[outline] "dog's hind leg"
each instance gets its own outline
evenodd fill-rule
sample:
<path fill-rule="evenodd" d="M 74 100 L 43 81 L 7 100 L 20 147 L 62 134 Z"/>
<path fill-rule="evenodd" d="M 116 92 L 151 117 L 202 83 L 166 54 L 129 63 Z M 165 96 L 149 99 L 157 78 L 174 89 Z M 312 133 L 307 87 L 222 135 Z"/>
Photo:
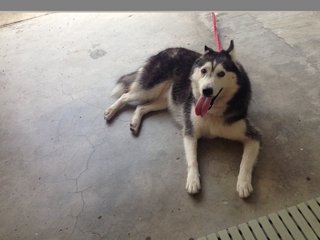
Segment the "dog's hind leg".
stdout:
<path fill-rule="evenodd" d="M 115 87 L 112 91 L 112 96 L 119 97 L 119 99 L 113 104 L 108 108 L 105 110 L 104 115 L 105 120 L 109 121 L 119 109 L 127 103 L 131 101 L 135 101 L 146 100 L 143 98 L 143 94 L 141 94 L 142 89 L 138 83 L 139 73 L 141 70 L 125 75 L 120 78 L 117 82 L 116 86 Z"/>
<path fill-rule="evenodd" d="M 130 129 L 132 132 L 132 133 L 136 135 L 138 133 L 141 123 L 142 117 L 146 114 L 153 111 L 158 111 L 166 109 L 168 106 L 167 99 L 164 97 L 160 96 L 159 98 L 149 103 L 142 105 L 138 105 L 133 115 L 130 125 Z"/>
<path fill-rule="evenodd" d="M 124 93 L 117 101 L 108 108 L 105 110 L 104 115 L 105 120 L 109 121 L 115 114 L 118 110 L 126 104 L 131 101 L 138 101 L 142 100 L 141 94 L 138 93 L 140 92 L 132 91 L 127 92 L 129 93 Z"/>
<path fill-rule="evenodd" d="M 104 113 L 104 117 L 107 121 L 111 120 L 111 119 L 119 109 L 129 102 L 135 101 L 142 102 L 146 102 L 150 101 L 151 102 L 156 101 L 156 99 L 163 98 L 165 97 L 170 86 L 170 81 L 165 81 L 161 83 L 150 89 L 143 89 L 143 87 L 138 82 L 134 82 L 131 86 L 128 92 L 123 94 L 117 101 L 108 108 L 106 109 Z"/>

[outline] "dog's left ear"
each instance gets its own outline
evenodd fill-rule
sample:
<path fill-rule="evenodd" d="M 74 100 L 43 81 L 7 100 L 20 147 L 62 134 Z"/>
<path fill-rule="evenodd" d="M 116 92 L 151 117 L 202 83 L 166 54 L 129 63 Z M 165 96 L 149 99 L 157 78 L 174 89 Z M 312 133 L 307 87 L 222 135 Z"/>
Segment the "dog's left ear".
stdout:
<path fill-rule="evenodd" d="M 231 39 L 230 44 L 227 50 L 226 50 L 229 54 L 231 57 L 234 62 L 236 58 L 235 54 L 234 45 L 234 41 L 232 40 Z"/>
<path fill-rule="evenodd" d="M 205 45 L 204 48 L 204 54 L 215 54 L 216 52 L 212 49 Z"/>

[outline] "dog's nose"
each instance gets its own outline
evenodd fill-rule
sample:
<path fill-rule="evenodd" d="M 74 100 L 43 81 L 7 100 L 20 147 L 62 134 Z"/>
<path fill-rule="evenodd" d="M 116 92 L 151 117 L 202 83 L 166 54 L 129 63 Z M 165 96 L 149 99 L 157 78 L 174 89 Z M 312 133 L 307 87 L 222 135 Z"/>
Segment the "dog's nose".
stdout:
<path fill-rule="evenodd" d="M 202 89 L 204 90 L 202 91 L 204 96 L 207 97 L 208 97 L 212 96 L 213 92 L 213 89 L 211 88 L 204 88 L 206 89 Z"/>

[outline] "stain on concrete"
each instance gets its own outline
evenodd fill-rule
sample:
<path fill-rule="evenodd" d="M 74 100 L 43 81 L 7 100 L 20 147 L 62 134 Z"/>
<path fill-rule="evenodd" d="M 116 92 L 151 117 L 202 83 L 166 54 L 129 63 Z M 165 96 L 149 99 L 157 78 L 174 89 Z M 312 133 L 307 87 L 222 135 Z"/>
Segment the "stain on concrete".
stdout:
<path fill-rule="evenodd" d="M 102 49 L 96 49 L 92 51 L 90 51 L 90 57 L 93 59 L 97 59 L 102 57 L 106 54 L 108 53 Z"/>
<path fill-rule="evenodd" d="M 279 134 L 280 135 L 277 135 L 275 139 L 276 139 L 276 141 L 280 144 L 285 144 L 289 141 L 288 140 L 287 136 Z"/>
<path fill-rule="evenodd" d="M 98 43 L 94 43 L 96 44 L 92 44 L 92 48 L 95 48 L 101 45 Z"/>

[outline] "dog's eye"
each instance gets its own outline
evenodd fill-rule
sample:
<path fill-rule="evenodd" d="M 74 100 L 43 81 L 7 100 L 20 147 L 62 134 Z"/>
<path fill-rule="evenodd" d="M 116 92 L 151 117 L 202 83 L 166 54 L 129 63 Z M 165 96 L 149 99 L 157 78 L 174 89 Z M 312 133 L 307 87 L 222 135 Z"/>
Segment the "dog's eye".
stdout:
<path fill-rule="evenodd" d="M 207 71 L 204 67 L 202 70 L 201 68 L 201 73 L 204 74 L 208 73 L 207 72 Z"/>
<path fill-rule="evenodd" d="M 221 77 L 225 76 L 225 72 L 223 71 L 221 71 L 216 74 L 218 75 L 216 76 Z"/>

